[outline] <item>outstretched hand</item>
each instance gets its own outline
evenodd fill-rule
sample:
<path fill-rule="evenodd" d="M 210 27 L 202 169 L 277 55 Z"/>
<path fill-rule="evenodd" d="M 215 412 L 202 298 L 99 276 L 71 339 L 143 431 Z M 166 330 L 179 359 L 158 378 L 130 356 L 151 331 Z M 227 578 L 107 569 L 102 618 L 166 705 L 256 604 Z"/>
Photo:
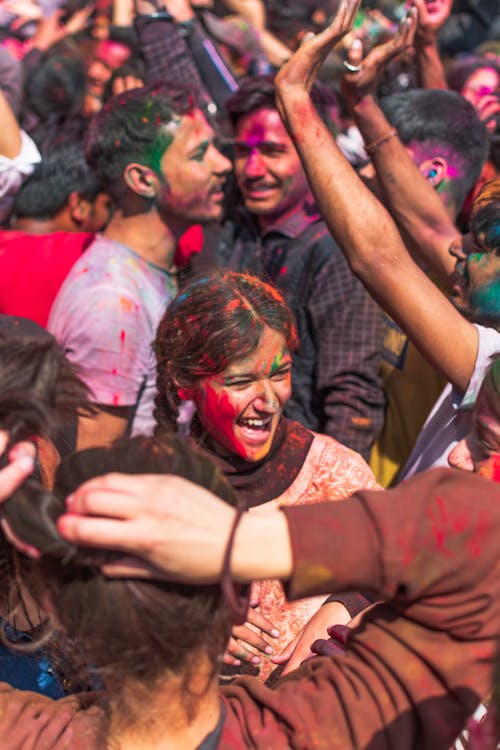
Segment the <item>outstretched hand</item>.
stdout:
<path fill-rule="evenodd" d="M 204 584 L 216 582 L 220 577 L 225 548 L 235 513 L 234 509 L 207 490 L 179 476 L 167 475 L 131 475 L 109 474 L 91 480 L 81 485 L 67 501 L 68 512 L 58 520 L 59 533 L 66 539 L 77 545 L 113 549 L 137 556 L 157 569 L 154 574 L 156 578 L 164 576 L 180 582 Z M 152 568 L 137 562 L 126 560 L 115 564 L 109 564 L 103 569 L 106 574 L 152 577 Z"/>
<path fill-rule="evenodd" d="M 352 28 L 354 20 L 361 4 L 361 0 L 340 0 L 337 12 L 329 25 L 322 31 L 306 40 L 283 66 L 277 75 L 275 81 L 278 109 L 283 117 L 284 111 L 281 105 L 281 97 L 294 90 L 310 91 L 320 68 L 330 51 Z"/>
<path fill-rule="evenodd" d="M 389 62 L 407 50 L 413 45 L 417 24 L 417 10 L 413 6 L 409 11 L 407 17 L 403 20 L 397 33 L 388 41 L 374 48 L 363 58 L 362 43 L 358 40 L 354 40 L 347 52 L 346 62 L 350 66 L 359 70 L 353 71 L 346 68 L 342 78 L 342 92 L 349 103 L 354 104 L 366 96 L 375 93 L 383 69 Z"/>
<path fill-rule="evenodd" d="M 415 6 L 418 12 L 418 27 L 416 37 L 417 42 L 423 44 L 428 44 L 434 42 L 440 29 L 449 18 L 454 0 L 413 0 Z"/>

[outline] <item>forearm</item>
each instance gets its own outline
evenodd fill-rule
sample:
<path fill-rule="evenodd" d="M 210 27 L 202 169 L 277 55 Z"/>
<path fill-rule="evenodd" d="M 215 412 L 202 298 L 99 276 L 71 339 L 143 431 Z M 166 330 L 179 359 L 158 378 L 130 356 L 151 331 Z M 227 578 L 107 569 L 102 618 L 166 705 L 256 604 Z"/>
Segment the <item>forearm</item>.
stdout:
<path fill-rule="evenodd" d="M 407 245 L 418 260 L 444 283 L 448 282 L 454 270 L 454 260 L 448 252 L 449 245 L 459 234 L 449 216 L 446 208 L 435 189 L 425 178 L 397 136 L 392 136 L 375 148 L 371 156 L 386 205 L 397 222 Z M 391 133 L 392 128 L 373 96 L 367 96 L 352 104 L 352 111 L 357 125 L 367 144 L 375 144 Z"/>
<path fill-rule="evenodd" d="M 288 526 L 285 515 L 279 511 L 275 510 L 267 513 L 245 513 L 240 522 L 236 533 L 231 558 L 231 573 L 236 580 L 243 582 L 248 582 L 270 578 L 282 580 L 288 580 L 292 573 L 293 567 L 292 554 Z"/>
<path fill-rule="evenodd" d="M 377 284 L 377 267 L 385 267 L 387 263 L 395 264 L 407 254 L 393 221 L 382 205 L 366 188 L 336 145 L 327 127 L 320 119 L 308 94 L 304 91 L 278 89 L 277 96 L 283 103 L 287 127 L 293 138 L 324 219 L 355 274 L 370 286 Z M 357 211 L 353 212 L 353 206 L 357 206 Z"/>
<path fill-rule="evenodd" d="M 421 88 L 432 89 L 446 89 L 448 88 L 444 71 L 436 40 L 432 42 L 426 43 L 415 43 L 416 60 L 419 83 Z"/>

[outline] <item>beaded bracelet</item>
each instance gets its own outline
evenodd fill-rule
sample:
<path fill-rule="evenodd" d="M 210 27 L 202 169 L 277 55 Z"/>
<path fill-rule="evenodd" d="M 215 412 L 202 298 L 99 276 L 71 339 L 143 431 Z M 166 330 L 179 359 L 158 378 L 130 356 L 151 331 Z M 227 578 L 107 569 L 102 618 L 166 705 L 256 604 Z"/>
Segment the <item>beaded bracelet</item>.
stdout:
<path fill-rule="evenodd" d="M 397 134 L 397 130 L 393 127 L 387 134 L 379 138 L 364 146 L 365 150 L 370 156 L 374 154 L 377 149 L 382 145 L 388 141 Z"/>

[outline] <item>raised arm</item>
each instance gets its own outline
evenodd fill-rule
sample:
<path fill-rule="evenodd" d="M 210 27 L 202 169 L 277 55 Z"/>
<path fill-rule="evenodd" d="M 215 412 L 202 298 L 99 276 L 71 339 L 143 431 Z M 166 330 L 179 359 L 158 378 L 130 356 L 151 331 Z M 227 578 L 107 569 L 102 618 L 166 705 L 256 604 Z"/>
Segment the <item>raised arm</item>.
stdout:
<path fill-rule="evenodd" d="M 391 216 L 362 182 L 340 151 L 316 112 L 309 93 L 320 65 L 331 48 L 350 28 L 358 6 L 357 0 L 342 0 L 337 15 L 328 28 L 302 45 L 276 77 L 277 102 L 285 123 L 294 140 L 320 208 L 332 234 L 339 244 L 353 271 L 359 276 L 375 298 L 405 332 L 425 357 L 460 390 L 465 390 L 472 374 L 477 355 L 478 335 L 474 326 L 463 318 L 409 256 Z M 395 138 L 389 138 L 381 147 L 393 147 Z M 386 129 L 382 134 L 384 138 L 389 133 Z"/>
<path fill-rule="evenodd" d="M 453 0 L 434 0 L 430 2 L 423 0 L 412 0 L 418 12 L 418 25 L 414 43 L 416 55 L 416 61 L 420 86 L 424 88 L 437 88 L 444 89 L 448 88 L 438 46 L 438 32 L 450 15 Z"/>
<path fill-rule="evenodd" d="M 449 286 L 455 265 L 454 260 L 448 251 L 450 244 L 460 236 L 433 184 L 439 181 L 444 185 L 446 176 L 441 174 L 444 168 L 437 165 L 435 179 L 427 181 L 400 141 L 378 104 L 375 93 L 379 77 L 386 64 L 411 46 L 416 28 L 416 10 L 414 7 L 393 40 L 374 48 L 363 60 L 361 47 L 355 45 L 348 51 L 349 64 L 362 67 L 359 72 L 345 72 L 342 82 L 342 91 L 366 144 L 373 144 L 368 146 L 385 205 L 396 221 L 408 248 L 420 264 L 431 271 L 445 287 Z M 383 140 L 390 134 L 390 138 Z"/>

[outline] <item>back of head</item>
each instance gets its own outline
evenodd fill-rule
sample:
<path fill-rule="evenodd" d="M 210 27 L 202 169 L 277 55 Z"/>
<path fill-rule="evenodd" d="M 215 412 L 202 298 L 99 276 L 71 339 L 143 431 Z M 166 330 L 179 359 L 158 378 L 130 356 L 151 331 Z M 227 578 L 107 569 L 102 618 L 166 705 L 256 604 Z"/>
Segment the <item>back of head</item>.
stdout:
<path fill-rule="evenodd" d="M 73 144 L 57 145 L 45 154 L 33 173 L 23 185 L 18 193 L 14 204 L 13 213 L 17 218 L 52 219 L 62 210 L 66 207 L 70 194 L 75 191 L 82 197 L 92 202 L 99 192 L 99 183 L 91 171 L 86 161 L 83 147 L 78 143 Z"/>
<path fill-rule="evenodd" d="M 182 289 L 167 308 L 158 328 L 154 345 L 157 363 L 157 394 L 154 414 L 159 430 L 175 431 L 177 409 L 180 402 L 179 389 L 193 387 L 202 378 L 223 372 L 229 365 L 255 352 L 265 325 L 282 333 L 290 351 L 297 347 L 297 336 L 291 312 L 280 292 L 270 285 L 251 275 L 226 271 L 220 271 L 195 279 Z"/>
<path fill-rule="evenodd" d="M 229 630 L 228 616 L 219 586 L 187 586 L 177 583 L 106 578 L 99 569 L 102 564 L 118 558 L 120 554 L 89 548 L 76 548 L 60 539 L 55 523 L 65 508 L 64 499 L 87 479 L 113 472 L 136 474 L 177 474 L 207 488 L 229 503 L 235 505 L 235 496 L 224 478 L 207 457 L 193 450 L 182 440 L 172 436 L 164 440 L 142 437 L 119 441 L 108 447 L 90 449 L 75 454 L 62 462 L 57 472 L 53 494 L 22 487 L 8 502 L 19 507 L 16 534 L 37 546 L 43 554 L 40 562 L 24 569 L 29 589 L 37 596 L 47 589 L 58 619 L 66 636 L 77 640 L 89 663 L 93 663 L 115 693 L 119 694 L 127 683 L 152 690 L 156 680 L 163 679 L 169 674 L 184 675 L 195 669 L 201 652 L 208 657 L 215 674 L 217 658 L 224 649 Z"/>
<path fill-rule="evenodd" d="M 478 55 L 469 55 L 454 60 L 448 68 L 446 77 L 447 77 L 448 86 L 454 91 L 461 93 L 469 77 L 477 71 L 486 68 L 490 68 L 496 71 L 500 76 L 500 67 L 496 60 L 489 58 L 485 58 Z"/>
<path fill-rule="evenodd" d="M 195 106 L 191 93 L 184 89 L 176 89 L 165 84 L 155 83 L 125 92 L 109 99 L 98 114 L 92 119 L 87 136 L 85 147 L 87 161 L 102 186 L 118 203 L 123 196 L 126 188 L 123 178 L 124 169 L 128 164 L 136 162 L 160 172 L 161 159 L 175 136 L 175 128 L 167 127 L 172 123 L 178 123 L 181 117 L 193 110 Z"/>
<path fill-rule="evenodd" d="M 239 120 L 245 116 L 261 109 L 276 109 L 274 75 L 257 75 L 245 78 L 241 81 L 239 89 L 227 99 L 225 105 L 227 114 L 233 129 L 237 127 Z M 325 84 L 320 81 L 315 81 L 311 91 L 311 96 L 314 104 L 320 116 L 332 133 L 336 133 L 338 122 L 338 102 L 335 92 Z"/>
<path fill-rule="evenodd" d="M 48 57 L 35 69 L 26 82 L 26 89 L 27 103 L 41 121 L 58 122 L 81 111 L 83 105 L 85 92 L 85 72 L 80 59 L 66 55 L 53 55 Z"/>
<path fill-rule="evenodd" d="M 450 179 L 450 186 L 455 197 L 455 201 L 458 211 L 479 176 L 483 165 L 487 157 L 489 145 L 487 132 L 471 104 L 455 92 L 435 89 L 414 89 L 404 93 L 391 95 L 380 100 L 381 107 L 389 121 L 398 130 L 398 134 L 404 146 L 414 143 L 421 144 L 429 149 L 429 157 L 444 156 L 458 177 Z"/>

